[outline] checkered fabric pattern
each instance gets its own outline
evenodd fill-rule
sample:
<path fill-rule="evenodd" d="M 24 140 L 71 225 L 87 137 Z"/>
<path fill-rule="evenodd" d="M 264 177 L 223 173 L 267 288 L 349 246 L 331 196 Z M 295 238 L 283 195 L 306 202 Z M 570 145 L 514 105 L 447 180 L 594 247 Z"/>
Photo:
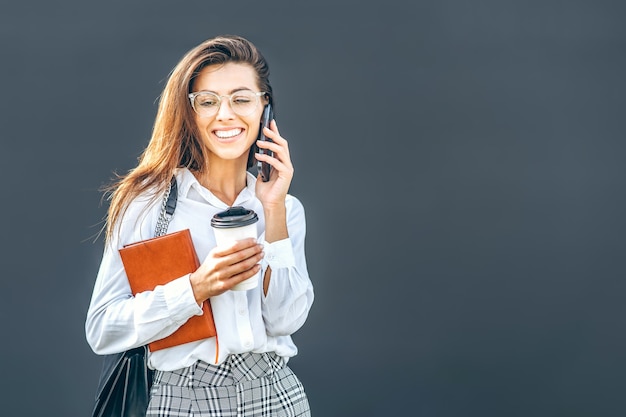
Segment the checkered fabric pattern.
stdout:
<path fill-rule="evenodd" d="M 156 371 L 151 394 L 151 398 L 146 417 L 284 417 L 310 416 L 309 404 L 301 383 L 282 358 L 272 353 L 243 353 L 229 356 L 225 362 L 217 366 L 200 361 L 189 367 L 170 372 Z"/>

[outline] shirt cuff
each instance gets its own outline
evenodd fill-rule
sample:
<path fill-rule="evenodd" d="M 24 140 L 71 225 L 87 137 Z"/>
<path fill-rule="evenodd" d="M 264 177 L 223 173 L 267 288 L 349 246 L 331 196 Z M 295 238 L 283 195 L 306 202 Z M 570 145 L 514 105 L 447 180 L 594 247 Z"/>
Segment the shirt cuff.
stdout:
<path fill-rule="evenodd" d="M 264 240 L 263 245 L 265 254 L 264 261 L 274 270 L 281 268 L 287 268 L 295 266 L 295 258 L 290 238 L 280 240 L 270 243 Z"/>
<path fill-rule="evenodd" d="M 190 273 L 164 285 L 164 296 L 169 313 L 172 320 L 177 323 L 184 324 L 192 315 L 200 315 L 204 312 L 197 303 L 194 296 L 190 281 Z"/>

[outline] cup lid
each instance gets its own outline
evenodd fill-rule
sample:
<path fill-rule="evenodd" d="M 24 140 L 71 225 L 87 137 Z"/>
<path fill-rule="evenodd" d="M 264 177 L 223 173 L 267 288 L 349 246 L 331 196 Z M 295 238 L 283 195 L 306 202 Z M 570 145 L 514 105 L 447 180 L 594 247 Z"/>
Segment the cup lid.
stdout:
<path fill-rule="evenodd" d="M 253 210 L 247 209 L 241 206 L 233 206 L 224 211 L 218 213 L 213 216 L 211 220 L 211 226 L 215 228 L 233 228 L 245 226 L 258 222 L 258 216 Z"/>

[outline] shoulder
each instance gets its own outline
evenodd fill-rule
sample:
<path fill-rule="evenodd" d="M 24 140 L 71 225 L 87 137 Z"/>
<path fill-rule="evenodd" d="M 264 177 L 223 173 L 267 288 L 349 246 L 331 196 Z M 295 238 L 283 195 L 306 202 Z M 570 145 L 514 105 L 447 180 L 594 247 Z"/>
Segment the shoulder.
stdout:
<path fill-rule="evenodd" d="M 153 210 L 159 207 L 161 202 L 161 199 L 156 190 L 148 190 L 131 200 L 126 209 L 122 221 L 123 222 L 136 219 L 142 216 L 142 213 Z"/>
<path fill-rule="evenodd" d="M 115 246 L 120 247 L 127 244 L 152 237 L 161 205 L 161 199 L 156 190 L 149 190 L 132 199 L 125 209 L 119 221 L 115 226 L 114 233 Z"/>

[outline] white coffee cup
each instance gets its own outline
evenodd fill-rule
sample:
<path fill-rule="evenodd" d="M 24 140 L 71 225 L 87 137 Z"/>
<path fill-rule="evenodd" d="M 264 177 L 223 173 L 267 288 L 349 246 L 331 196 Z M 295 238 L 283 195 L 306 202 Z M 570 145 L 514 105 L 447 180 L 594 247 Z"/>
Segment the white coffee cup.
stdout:
<path fill-rule="evenodd" d="M 252 210 L 246 209 L 241 206 L 235 206 L 223 211 L 215 214 L 211 220 L 211 225 L 213 229 L 217 245 L 222 246 L 229 245 L 238 240 L 249 238 L 257 239 L 257 227 L 258 215 Z M 232 287 L 232 291 L 245 291 L 257 287 L 260 277 L 260 272 Z"/>

